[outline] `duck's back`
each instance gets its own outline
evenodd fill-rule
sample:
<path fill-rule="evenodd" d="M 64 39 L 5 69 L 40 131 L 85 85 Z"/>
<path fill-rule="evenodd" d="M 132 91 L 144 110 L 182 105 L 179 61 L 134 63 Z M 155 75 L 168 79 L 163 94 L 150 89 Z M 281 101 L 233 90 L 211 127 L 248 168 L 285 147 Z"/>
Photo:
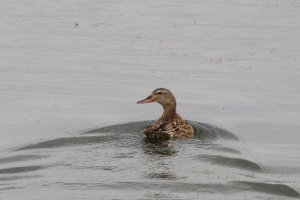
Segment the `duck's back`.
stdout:
<path fill-rule="evenodd" d="M 162 119 L 160 119 L 155 122 L 151 125 L 142 131 L 145 134 L 146 138 L 162 139 L 179 138 L 192 138 L 194 133 L 193 127 L 187 122 L 186 121 L 182 119 L 180 115 L 176 114 L 171 120 L 165 121 Z"/>
<path fill-rule="evenodd" d="M 172 126 L 176 128 L 176 132 L 175 132 L 173 137 L 176 138 L 192 138 L 194 133 L 194 129 L 193 128 L 188 122 L 181 118 L 181 116 L 177 114 L 176 117 L 172 123 Z"/>

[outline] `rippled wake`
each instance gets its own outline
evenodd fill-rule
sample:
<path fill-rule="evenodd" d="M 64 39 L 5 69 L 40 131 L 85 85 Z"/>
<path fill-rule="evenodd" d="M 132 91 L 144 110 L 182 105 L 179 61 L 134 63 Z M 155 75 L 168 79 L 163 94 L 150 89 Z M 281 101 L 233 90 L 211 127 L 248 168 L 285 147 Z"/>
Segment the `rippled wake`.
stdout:
<path fill-rule="evenodd" d="M 167 145 L 149 143 L 144 140 L 140 130 L 151 123 L 150 121 L 143 121 L 105 127 L 88 131 L 73 137 L 59 138 L 28 145 L 17 149 L 11 152 L 9 157 L 0 158 L 0 199 L 15 199 L 21 194 L 28 195 L 27 199 L 39 199 L 46 196 L 48 200 L 60 198 L 67 199 L 97 198 L 108 199 L 191 199 L 202 197 L 209 199 L 261 199 L 265 198 L 272 199 L 279 199 L 300 198 L 299 193 L 290 186 L 280 183 L 280 180 L 273 180 L 266 169 L 254 160 L 245 155 L 246 149 L 239 140 L 237 136 L 230 132 L 211 125 L 195 122 L 191 122 L 196 131 L 195 138 L 187 140 L 170 140 Z"/>

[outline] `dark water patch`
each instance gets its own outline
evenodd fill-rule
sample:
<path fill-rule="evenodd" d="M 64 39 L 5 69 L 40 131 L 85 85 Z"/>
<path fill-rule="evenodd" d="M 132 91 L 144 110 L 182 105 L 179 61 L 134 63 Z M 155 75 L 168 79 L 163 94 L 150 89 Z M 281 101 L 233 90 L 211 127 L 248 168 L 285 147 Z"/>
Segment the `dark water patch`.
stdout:
<path fill-rule="evenodd" d="M 277 195 L 289 197 L 298 197 L 299 199 L 300 195 L 299 192 L 288 186 L 283 184 L 273 184 L 256 182 L 240 181 L 232 181 L 231 183 L 235 184 L 233 185 L 243 186 L 248 189 L 251 190 L 259 192 L 267 193 Z"/>
<path fill-rule="evenodd" d="M 239 139 L 237 136 L 230 132 L 224 129 L 208 124 L 197 122 L 191 121 L 193 122 L 190 122 L 193 127 L 195 131 L 195 135 L 194 137 L 204 141 L 218 139 L 218 138 L 222 139 L 226 139 L 230 140 L 239 141 Z"/>
<path fill-rule="evenodd" d="M 175 194 L 171 194 L 157 193 L 145 193 L 143 198 L 141 199 L 144 200 L 151 200 L 155 199 L 162 200 L 175 200 L 173 199 L 180 200 L 186 200 L 186 198 L 182 198 L 178 197 L 179 196 Z"/>
<path fill-rule="evenodd" d="M 23 167 L 16 167 L 6 168 L 0 169 L 0 174 L 8 174 L 19 173 L 28 172 L 35 171 L 45 168 L 41 166 L 25 166 Z"/>
<path fill-rule="evenodd" d="M 165 172 L 155 173 L 153 172 L 148 174 L 147 173 L 146 178 L 155 179 L 170 180 L 175 180 L 179 179 L 176 174 L 169 172 Z"/>
<path fill-rule="evenodd" d="M 117 167 L 115 166 L 78 166 L 74 168 L 79 169 L 88 169 L 97 170 L 112 171 L 117 171 Z"/>
<path fill-rule="evenodd" d="M 208 161 L 214 164 L 218 164 L 219 165 L 232 167 L 237 168 L 254 171 L 261 172 L 263 172 L 263 168 L 259 165 L 251 161 L 245 159 L 239 158 L 233 158 L 217 155 L 198 155 L 197 158 L 199 158 L 202 160 Z"/>
<path fill-rule="evenodd" d="M 35 144 L 30 145 L 17 149 L 18 150 L 40 149 L 45 148 L 53 148 L 71 146 L 77 146 L 81 145 L 94 144 L 112 141 L 119 139 L 121 137 L 119 137 L 115 135 L 106 135 L 104 136 L 90 136 L 78 137 L 74 137 L 60 138 L 46 141 Z"/>
<path fill-rule="evenodd" d="M 156 144 L 150 143 L 145 142 L 142 147 L 144 153 L 148 155 L 159 155 L 163 157 L 166 156 L 171 156 L 175 155 L 178 151 L 178 147 L 176 146 L 160 144 Z"/>
<path fill-rule="evenodd" d="M 14 162 L 24 161 L 31 160 L 35 160 L 40 159 L 45 157 L 47 156 L 37 155 L 33 155 L 27 154 L 29 155 L 19 155 L 13 156 L 2 158 L 0 160 L 0 164 L 2 164 Z"/>
<path fill-rule="evenodd" d="M 21 187 L 16 187 L 10 186 L 12 187 L 6 187 L 0 188 L 0 191 L 11 190 L 21 189 Z"/>
<path fill-rule="evenodd" d="M 2 182 L 7 181 L 12 181 L 21 179 L 36 178 L 41 177 L 41 175 L 35 175 L 33 176 L 14 176 L 0 177 L 0 181 Z"/>
<path fill-rule="evenodd" d="M 120 153 L 116 153 L 113 157 L 113 158 L 118 159 L 124 159 L 131 158 L 135 158 L 136 152 L 126 152 L 128 153 L 118 152 Z"/>

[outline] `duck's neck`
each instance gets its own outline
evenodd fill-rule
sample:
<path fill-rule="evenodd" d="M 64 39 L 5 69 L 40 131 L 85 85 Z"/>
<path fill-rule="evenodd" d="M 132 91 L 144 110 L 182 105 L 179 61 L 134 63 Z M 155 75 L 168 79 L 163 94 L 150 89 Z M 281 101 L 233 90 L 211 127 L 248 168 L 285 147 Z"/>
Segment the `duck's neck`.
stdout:
<path fill-rule="evenodd" d="M 162 120 L 166 122 L 169 122 L 170 121 L 175 117 L 177 113 L 176 112 L 176 102 L 171 103 L 166 105 L 162 105 L 164 109 L 164 111 L 161 117 L 161 121 Z"/>

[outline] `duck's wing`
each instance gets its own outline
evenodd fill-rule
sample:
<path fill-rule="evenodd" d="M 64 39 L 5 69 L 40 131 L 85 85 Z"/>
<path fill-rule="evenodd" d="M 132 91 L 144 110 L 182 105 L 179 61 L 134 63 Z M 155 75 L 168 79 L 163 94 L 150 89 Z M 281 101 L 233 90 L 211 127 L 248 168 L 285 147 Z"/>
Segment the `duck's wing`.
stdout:
<path fill-rule="evenodd" d="M 173 126 L 177 127 L 177 129 L 176 133 L 174 135 L 175 138 L 192 138 L 194 133 L 194 130 L 192 126 L 186 121 L 182 119 L 179 119 L 174 121 L 174 123 L 177 124 Z"/>
<path fill-rule="evenodd" d="M 172 138 L 189 138 L 193 137 L 194 130 L 193 130 L 192 126 L 179 115 L 177 114 L 173 121 L 163 126 L 161 131 L 164 132 L 168 133 Z"/>
<path fill-rule="evenodd" d="M 175 134 L 178 129 L 176 126 L 175 128 L 173 123 L 166 123 L 168 124 L 158 121 L 157 121 L 142 131 L 145 135 L 148 138 L 160 140 L 164 140 L 172 138 Z"/>
<path fill-rule="evenodd" d="M 146 134 L 145 135 L 152 132 L 156 132 L 160 130 L 163 125 L 163 122 L 159 120 L 157 121 L 154 122 L 154 123 L 142 130 L 142 133 Z"/>

